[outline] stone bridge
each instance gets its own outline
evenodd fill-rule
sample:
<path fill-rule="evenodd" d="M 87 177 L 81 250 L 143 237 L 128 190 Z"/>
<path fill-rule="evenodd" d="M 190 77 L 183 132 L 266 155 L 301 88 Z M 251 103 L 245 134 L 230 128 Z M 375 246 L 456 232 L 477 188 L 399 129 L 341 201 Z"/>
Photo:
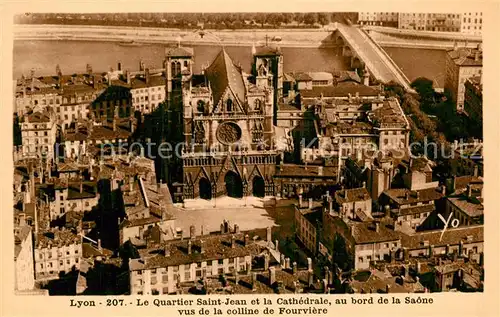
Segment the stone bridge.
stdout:
<path fill-rule="evenodd" d="M 368 72 L 371 80 L 375 79 L 383 83 L 393 81 L 398 83 L 403 86 L 406 90 L 413 91 L 410 85 L 410 81 L 397 65 L 383 49 L 362 29 L 352 26 L 337 23 L 329 40 L 330 45 L 336 47 L 342 55 L 351 58 L 351 68 L 356 69 L 360 69 L 364 72 Z"/>

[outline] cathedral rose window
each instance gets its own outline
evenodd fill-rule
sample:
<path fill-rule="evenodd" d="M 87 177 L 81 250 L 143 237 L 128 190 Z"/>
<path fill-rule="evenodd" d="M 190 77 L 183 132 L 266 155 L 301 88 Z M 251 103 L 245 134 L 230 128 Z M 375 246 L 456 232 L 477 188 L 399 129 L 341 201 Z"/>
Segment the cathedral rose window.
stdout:
<path fill-rule="evenodd" d="M 220 124 L 216 132 L 216 136 L 219 142 L 220 142 L 227 145 L 232 144 L 240 140 L 242 134 L 241 129 L 236 123 L 232 122 L 226 122 L 221 124 Z"/>

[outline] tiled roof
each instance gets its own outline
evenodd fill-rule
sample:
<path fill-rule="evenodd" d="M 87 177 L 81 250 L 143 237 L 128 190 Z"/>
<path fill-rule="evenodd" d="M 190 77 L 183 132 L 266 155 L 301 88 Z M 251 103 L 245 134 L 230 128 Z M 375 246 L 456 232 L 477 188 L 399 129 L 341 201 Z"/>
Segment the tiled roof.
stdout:
<path fill-rule="evenodd" d="M 53 118 L 52 119 L 51 113 L 47 110 L 48 111 L 39 112 L 41 111 L 34 112 L 28 115 L 26 119 L 28 123 L 47 123 L 51 122 Z"/>
<path fill-rule="evenodd" d="M 481 217 L 484 213 L 484 207 L 482 198 L 472 197 L 467 197 L 463 195 L 459 197 L 449 197 L 447 198 L 451 203 L 457 207 L 466 214 L 471 217 Z"/>
<path fill-rule="evenodd" d="M 88 183 L 84 183 L 86 184 L 82 184 L 82 192 L 80 192 L 80 189 L 78 184 L 73 184 L 75 185 L 69 187 L 68 189 L 68 193 L 67 200 L 95 198 L 97 194 L 96 193 L 96 184 Z"/>
<path fill-rule="evenodd" d="M 297 81 L 311 81 L 312 79 L 312 78 L 308 73 L 302 72 L 291 72 L 293 73 L 288 73 Z"/>
<path fill-rule="evenodd" d="M 379 90 L 374 88 L 353 82 L 341 82 L 336 85 L 332 86 L 318 86 L 314 87 L 310 90 L 301 90 L 300 93 L 304 98 L 314 98 L 319 97 L 322 93 L 324 97 L 348 97 L 349 94 L 354 97 L 356 93 L 359 93 L 359 96 L 377 96 L 380 92 Z"/>
<path fill-rule="evenodd" d="M 369 112 L 369 115 L 375 123 L 377 125 L 382 127 L 386 124 L 397 124 L 406 125 L 406 121 L 404 116 L 405 116 L 398 104 L 396 99 L 391 98 L 384 101 L 383 105 L 381 107 Z"/>
<path fill-rule="evenodd" d="M 322 167 L 323 170 L 322 175 L 319 175 L 319 167 L 310 165 L 309 166 L 294 164 L 283 164 L 283 170 L 277 169 L 276 176 L 283 177 L 325 177 L 329 178 L 337 176 L 338 168 L 336 167 L 326 166 Z"/>
<path fill-rule="evenodd" d="M 335 197 L 336 201 L 340 204 L 351 202 L 362 201 L 371 199 L 370 195 L 366 188 L 356 188 L 352 189 L 346 189 L 338 191 L 335 192 Z"/>
<path fill-rule="evenodd" d="M 206 74 L 212 89 L 214 100 L 214 104 L 218 104 L 223 95 L 229 87 L 233 94 L 237 98 L 240 104 L 243 104 L 245 100 L 245 86 L 241 71 L 234 63 L 225 50 L 223 49 L 217 56 L 212 63 L 206 70 Z"/>
<path fill-rule="evenodd" d="M 123 128 L 125 127 L 117 125 L 116 130 L 112 130 L 114 129 L 108 125 L 96 126 L 93 127 L 89 137 L 89 139 L 94 140 L 102 140 L 123 139 L 127 139 L 131 134 L 128 128 Z"/>
<path fill-rule="evenodd" d="M 194 52 L 193 48 L 183 47 L 176 47 L 172 48 L 168 48 L 166 51 L 165 55 L 169 57 L 192 57 L 194 56 Z"/>
<path fill-rule="evenodd" d="M 396 189 L 390 189 L 383 192 L 387 196 L 393 200 L 399 205 L 430 201 L 439 199 L 443 197 L 442 193 L 438 189 L 432 188 L 413 191 L 406 188 L 400 188 Z M 404 196 L 408 193 L 408 199 Z M 416 196 L 418 192 L 418 197 Z"/>
<path fill-rule="evenodd" d="M 66 245 L 76 244 L 80 244 L 82 240 L 80 236 L 74 233 L 73 231 L 64 229 L 62 230 L 57 229 L 53 229 L 53 231 L 43 233 L 39 233 L 37 237 L 38 237 L 38 243 L 37 248 L 45 248 L 50 244 L 53 246 L 58 246 L 58 247 Z"/>
<path fill-rule="evenodd" d="M 478 225 L 476 226 L 464 226 L 456 228 L 448 228 L 442 235 L 442 230 L 425 231 L 416 233 L 412 235 L 408 235 L 401 233 L 402 246 L 411 249 L 418 249 L 423 248 L 423 242 L 428 240 L 429 245 L 436 246 L 456 245 L 460 243 L 460 241 L 467 241 L 467 236 L 472 238 L 471 242 L 484 242 L 484 229 L 483 225 Z"/>
<path fill-rule="evenodd" d="M 448 54 L 455 64 L 462 66 L 482 66 L 483 58 L 483 54 L 482 50 L 467 48 L 462 47 L 455 50 L 448 50 Z M 477 53 L 478 55 L 478 60 L 475 59 Z"/>
<path fill-rule="evenodd" d="M 263 46 L 259 47 L 255 47 L 255 52 L 254 56 L 271 56 L 282 55 L 281 49 L 278 47 Z"/>
<path fill-rule="evenodd" d="M 370 271 L 360 271 L 355 274 L 359 275 L 369 275 L 368 279 L 365 277 L 357 279 L 355 275 L 353 281 L 349 284 L 355 291 L 357 293 L 385 293 L 387 290 L 387 286 L 389 286 L 389 293 L 398 293 L 421 292 L 425 291 L 423 285 L 418 281 L 406 279 L 401 283 L 401 277 L 388 276 L 379 270 L 374 269 Z"/>
<path fill-rule="evenodd" d="M 313 81 L 329 81 L 333 80 L 333 76 L 332 73 L 326 72 L 308 72 L 308 74 Z"/>
<path fill-rule="evenodd" d="M 131 79 L 131 85 L 130 85 L 132 89 L 144 88 L 148 87 L 165 86 L 166 84 L 166 79 L 164 76 L 160 75 L 155 75 L 157 76 L 151 76 L 149 77 L 149 81 L 150 82 L 146 83 L 146 79 L 143 77 L 135 77 Z"/>
<path fill-rule="evenodd" d="M 156 250 L 147 250 L 148 254 L 143 254 L 141 259 L 137 259 L 131 260 L 130 267 L 131 270 L 138 270 L 155 268 L 194 263 L 211 260 L 240 257 L 248 255 L 257 255 L 266 249 L 261 238 L 266 236 L 266 229 L 258 229 L 237 234 L 215 234 L 200 236 L 193 240 L 186 239 L 167 242 L 165 246 L 169 251 L 170 255 L 166 257 L 163 252 L 163 248 Z M 250 241 L 249 245 L 244 245 L 243 241 L 245 233 L 249 235 Z M 188 241 L 192 241 L 192 253 L 188 255 L 187 250 Z M 204 253 L 200 253 L 200 240 L 204 240 Z M 235 245 L 232 249 L 230 241 L 233 235 L 235 236 Z M 253 236 L 259 237 L 254 243 Z"/>
<path fill-rule="evenodd" d="M 353 237 L 357 245 L 358 244 L 363 244 L 384 242 L 400 240 L 400 234 L 390 227 L 388 227 L 388 223 L 380 222 L 378 232 L 376 230 L 375 224 L 370 222 L 354 222 L 348 224 L 351 228 Z"/>
<path fill-rule="evenodd" d="M 430 213 L 434 211 L 435 209 L 435 205 L 433 204 L 429 205 L 419 206 L 409 208 L 399 209 L 399 216 L 411 215 L 416 214 L 420 214 L 429 212 Z"/>
<path fill-rule="evenodd" d="M 158 223 L 162 221 L 162 219 L 154 216 L 150 216 L 152 217 L 127 220 L 129 219 L 124 220 L 120 225 L 120 228 L 127 228 L 139 226 L 143 226 L 144 225 Z"/>
<path fill-rule="evenodd" d="M 475 176 L 469 175 L 465 175 L 467 176 L 456 176 L 454 179 L 455 184 L 454 185 L 455 189 L 452 195 L 457 195 L 463 193 L 466 189 L 469 184 L 474 187 L 472 188 L 478 187 L 482 187 L 483 185 L 483 179 Z"/>

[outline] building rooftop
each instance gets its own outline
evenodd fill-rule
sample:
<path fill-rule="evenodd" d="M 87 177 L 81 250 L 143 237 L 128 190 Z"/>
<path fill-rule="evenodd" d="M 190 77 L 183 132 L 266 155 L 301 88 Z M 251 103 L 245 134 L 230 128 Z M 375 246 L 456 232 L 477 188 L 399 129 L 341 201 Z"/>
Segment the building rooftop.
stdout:
<path fill-rule="evenodd" d="M 398 188 L 396 189 L 389 189 L 383 192 L 386 196 L 393 200 L 396 204 L 401 205 L 421 202 L 425 202 L 433 200 L 437 200 L 443 197 L 442 193 L 436 188 L 432 188 L 412 191 L 406 188 Z"/>
<path fill-rule="evenodd" d="M 469 242 L 484 242 L 484 229 L 483 225 L 477 225 L 473 226 L 464 226 L 456 228 L 448 228 L 442 235 L 442 229 L 429 231 L 424 231 L 409 235 L 401 233 L 401 238 L 402 246 L 411 249 L 419 249 L 425 246 L 425 241 L 427 241 L 429 245 L 436 246 L 456 245 L 460 243 L 460 241 Z"/>
<path fill-rule="evenodd" d="M 394 229 L 390 224 L 383 222 L 351 222 L 347 225 L 351 227 L 351 232 L 352 236 L 357 244 L 367 244 L 401 240 L 400 239 L 400 234 L 394 230 Z"/>
<path fill-rule="evenodd" d="M 354 82 L 349 81 L 347 82 L 341 82 L 336 85 L 330 86 L 318 86 L 314 87 L 310 90 L 301 90 L 300 93 L 303 98 L 316 98 L 322 95 L 325 97 L 348 97 L 350 93 L 353 98 L 357 92 L 360 97 L 377 97 L 381 92 L 377 89 Z"/>
<path fill-rule="evenodd" d="M 206 69 L 205 73 L 210 83 L 213 95 L 215 105 L 217 105 L 228 89 L 229 89 L 237 100 L 239 104 L 244 105 L 246 90 L 244 80 L 240 68 L 236 66 L 226 51 L 223 48 L 216 57 L 210 66 Z"/>
<path fill-rule="evenodd" d="M 371 197 L 367 189 L 363 187 L 363 188 L 346 189 L 340 190 L 335 192 L 335 200 L 340 204 L 359 201 L 371 200 Z"/>
<path fill-rule="evenodd" d="M 282 55 L 281 49 L 279 47 L 261 46 L 259 47 L 255 47 L 255 51 L 254 56 L 271 56 Z"/>
<path fill-rule="evenodd" d="M 77 244 L 82 244 L 82 237 L 78 235 L 71 230 L 63 228 L 64 229 L 51 229 L 51 231 L 46 232 L 42 233 L 38 233 L 37 237 L 38 239 L 36 248 L 57 247 L 61 247 L 66 245 Z"/>
<path fill-rule="evenodd" d="M 476 66 L 481 67 L 483 62 L 483 54 L 482 49 L 474 48 L 467 48 L 463 47 L 447 51 L 449 56 L 457 66 Z"/>
<path fill-rule="evenodd" d="M 462 195 L 459 197 L 448 197 L 447 199 L 454 205 L 459 209 L 470 217 L 479 217 L 484 215 L 484 211 L 483 198 L 477 197 L 467 197 L 466 195 Z"/>
<path fill-rule="evenodd" d="M 168 48 L 166 49 L 165 54 L 168 57 L 193 57 L 194 55 L 194 48 L 184 47 L 176 46 L 178 47 Z"/>
<path fill-rule="evenodd" d="M 435 205 L 433 204 L 429 205 L 426 205 L 399 209 L 399 211 L 398 216 L 402 216 L 418 214 L 427 213 L 432 213 L 435 209 Z"/>
<path fill-rule="evenodd" d="M 194 263 L 211 260 L 240 257 L 248 255 L 257 255 L 267 249 L 267 242 L 261 239 L 266 236 L 266 229 L 257 229 L 250 231 L 237 233 L 223 234 L 214 234 L 198 236 L 194 239 L 185 239 L 165 242 L 165 245 L 155 249 L 148 249 L 142 252 L 141 258 L 130 260 L 130 270 L 140 270 Z M 245 234 L 249 234 L 249 243 L 245 246 L 244 239 Z M 188 253 L 188 241 L 192 242 L 192 249 L 191 254 Z M 231 247 L 231 236 L 235 237 L 234 247 Z M 201 247 L 201 241 L 203 241 L 203 253 Z M 168 256 L 165 256 L 165 250 L 168 250 Z"/>
<path fill-rule="evenodd" d="M 276 176 L 281 177 L 308 177 L 323 178 L 321 177 L 329 178 L 336 177 L 339 169 L 335 166 L 318 166 L 310 165 L 286 164 L 282 164 L 282 171 L 279 167 L 276 172 Z"/>

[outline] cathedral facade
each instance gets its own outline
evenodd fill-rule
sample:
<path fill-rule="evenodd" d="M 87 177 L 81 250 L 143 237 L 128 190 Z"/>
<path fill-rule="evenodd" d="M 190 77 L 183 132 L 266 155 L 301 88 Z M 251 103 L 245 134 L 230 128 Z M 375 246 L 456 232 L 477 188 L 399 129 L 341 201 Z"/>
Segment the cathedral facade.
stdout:
<path fill-rule="evenodd" d="M 170 133 L 179 135 L 182 130 L 182 149 L 178 164 L 182 166 L 175 191 L 182 194 L 182 199 L 204 198 L 209 199 L 225 195 L 237 198 L 251 195 L 260 197 L 276 195 L 273 179 L 276 169 L 276 159 L 280 154 L 275 145 L 273 123 L 277 96 L 280 92 L 276 89 L 278 76 L 274 75 L 278 69 L 276 62 L 282 58 L 278 52 L 272 57 L 267 51 L 265 56 L 261 56 L 254 50 L 254 74 L 245 74 L 223 48 L 210 65 L 202 70 L 202 74 L 193 74 L 192 67 L 194 60 L 190 50 L 178 47 L 167 53 L 167 87 L 169 125 L 172 127 Z"/>

